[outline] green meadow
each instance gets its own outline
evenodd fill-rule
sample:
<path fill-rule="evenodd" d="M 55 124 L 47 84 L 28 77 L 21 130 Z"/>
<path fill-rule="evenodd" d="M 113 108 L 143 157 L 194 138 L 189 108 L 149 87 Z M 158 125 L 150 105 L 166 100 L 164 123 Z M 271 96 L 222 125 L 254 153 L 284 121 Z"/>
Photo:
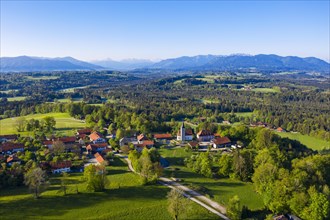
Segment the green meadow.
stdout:
<path fill-rule="evenodd" d="M 185 158 L 192 156 L 192 152 L 187 151 L 183 148 L 173 148 L 171 149 L 160 149 L 161 155 L 169 161 L 170 167 L 165 169 L 165 175 L 169 176 L 173 176 L 183 180 L 183 184 L 190 185 L 190 184 L 200 186 L 206 188 L 208 196 L 212 199 L 222 204 L 227 205 L 230 198 L 234 196 L 234 195 L 238 195 L 240 199 L 242 205 L 246 205 L 249 209 L 254 210 L 259 210 L 264 208 L 262 199 L 253 189 L 252 183 L 247 183 L 239 181 L 226 178 L 218 179 L 214 179 L 205 177 L 199 174 L 193 172 L 188 168 L 182 165 Z"/>
<path fill-rule="evenodd" d="M 17 97 L 8 97 L 7 99 L 9 102 L 14 101 L 22 101 L 26 99 L 26 97 L 24 96 L 19 96 Z"/>
<path fill-rule="evenodd" d="M 93 193 L 87 192 L 85 183 L 81 181 L 82 174 L 71 174 L 70 181 L 68 188 L 68 194 L 64 196 L 59 190 L 60 186 L 60 181 L 58 176 L 54 176 L 50 178 L 50 185 L 47 190 L 42 194 L 40 199 L 34 199 L 25 186 L 18 189 L 0 190 L 0 215 L 2 220 L 9 219 L 113 219 L 124 220 L 139 219 L 143 220 L 147 219 L 168 220 L 172 219 L 167 210 L 167 195 L 169 188 L 159 185 L 153 185 L 145 186 L 141 185 L 140 178 L 137 174 L 133 174 L 127 170 L 127 164 L 120 159 L 116 158 L 114 162 L 108 167 L 108 176 L 109 184 L 105 191 Z M 187 219 L 217 219 L 217 216 L 209 212 L 205 209 L 192 202 L 188 202 L 190 207 L 187 212 L 182 218 Z M 77 187 L 79 193 L 77 194 Z"/>
<path fill-rule="evenodd" d="M 301 134 L 301 133 L 283 132 L 277 132 L 276 134 L 280 135 L 282 137 L 286 137 L 290 139 L 296 140 L 307 146 L 307 147 L 312 149 L 315 150 L 321 150 L 325 148 L 329 148 L 330 146 L 330 142 L 314 137 L 306 135 Z"/>
<path fill-rule="evenodd" d="M 87 125 L 84 122 L 73 118 L 67 113 L 47 113 L 45 114 L 34 114 L 25 116 L 23 117 L 27 120 L 34 119 L 40 120 L 45 117 L 48 116 L 54 117 L 56 121 L 56 131 L 63 134 L 64 135 L 71 135 L 73 134 L 73 130 L 75 130 L 79 128 L 83 128 Z M 20 117 L 12 117 L 14 118 L 9 118 L 1 120 L 0 121 L 0 135 L 7 134 L 12 134 L 19 133 L 23 135 L 28 135 L 28 132 L 17 132 L 16 127 L 16 120 Z"/>

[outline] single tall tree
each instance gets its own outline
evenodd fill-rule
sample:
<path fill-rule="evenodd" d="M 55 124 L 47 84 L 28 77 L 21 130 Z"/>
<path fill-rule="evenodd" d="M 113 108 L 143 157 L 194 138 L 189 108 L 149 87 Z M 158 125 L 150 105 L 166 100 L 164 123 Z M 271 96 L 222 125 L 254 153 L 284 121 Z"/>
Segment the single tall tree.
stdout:
<path fill-rule="evenodd" d="M 41 193 L 48 185 L 48 183 L 46 179 L 46 173 L 39 167 L 38 167 L 30 169 L 25 175 L 24 178 L 25 179 L 24 182 L 30 189 L 33 193 L 35 198 L 39 198 Z"/>
<path fill-rule="evenodd" d="M 186 210 L 187 212 L 188 206 L 188 199 L 187 199 L 183 196 L 183 192 L 176 189 L 172 189 L 168 194 L 167 196 L 168 200 L 168 210 L 175 220 L 178 220 L 181 215 L 185 213 Z"/>

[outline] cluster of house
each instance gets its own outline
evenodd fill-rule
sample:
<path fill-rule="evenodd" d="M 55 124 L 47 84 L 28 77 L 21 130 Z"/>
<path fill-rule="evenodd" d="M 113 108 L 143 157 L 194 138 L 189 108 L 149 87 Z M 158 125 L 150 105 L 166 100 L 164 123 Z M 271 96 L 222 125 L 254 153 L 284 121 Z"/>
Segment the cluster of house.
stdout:
<path fill-rule="evenodd" d="M 57 138 L 55 137 L 43 141 L 42 144 L 50 150 L 45 152 L 51 151 L 56 142 L 61 142 L 64 146 L 66 152 L 73 152 L 82 154 L 85 152 L 89 155 L 94 155 L 96 161 L 100 164 L 105 161 L 103 155 L 112 150 L 108 145 L 106 138 L 102 137 L 104 136 L 98 132 L 94 132 L 90 129 L 82 129 L 78 130 L 75 136 L 67 137 L 61 137 Z M 17 156 L 17 152 L 24 152 L 24 144 L 14 142 L 18 139 L 18 135 L 0 135 L 0 162 L 2 161 L 6 162 L 9 167 L 15 162 L 20 163 L 21 161 Z M 52 173 L 70 172 L 72 167 L 72 161 L 61 161 L 59 162 L 51 162 L 42 164 L 43 167 L 50 167 Z"/>
<path fill-rule="evenodd" d="M 204 145 L 212 145 L 212 147 L 217 149 L 229 147 L 233 148 L 240 147 L 238 148 L 242 147 L 236 144 L 234 145 L 231 140 L 227 137 L 222 137 L 218 134 L 215 134 L 210 131 L 206 130 L 202 130 L 197 133 L 196 135 L 197 141 L 192 141 L 193 139 L 193 133 L 192 129 L 186 129 L 184 125 L 184 123 L 183 122 L 177 134 L 177 141 L 188 141 L 188 145 L 192 148 L 198 148 Z M 208 142 L 206 143 L 201 143 L 203 142 Z"/>
<path fill-rule="evenodd" d="M 274 126 L 268 123 L 262 122 L 258 121 L 260 122 L 250 123 L 250 127 L 261 127 L 266 128 L 277 131 L 278 132 L 286 132 L 286 130 L 280 127 L 277 127 L 277 128 Z"/>

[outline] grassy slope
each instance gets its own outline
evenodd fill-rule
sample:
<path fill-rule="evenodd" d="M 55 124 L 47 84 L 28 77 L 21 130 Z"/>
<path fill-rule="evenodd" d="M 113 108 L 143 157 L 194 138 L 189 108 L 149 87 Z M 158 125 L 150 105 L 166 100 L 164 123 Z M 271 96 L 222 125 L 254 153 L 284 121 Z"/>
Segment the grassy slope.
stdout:
<path fill-rule="evenodd" d="M 26 99 L 26 97 L 25 96 L 21 96 L 19 97 L 9 97 L 6 99 L 10 102 L 11 101 L 22 101 Z"/>
<path fill-rule="evenodd" d="M 51 177 L 51 185 L 48 190 L 42 194 L 42 198 L 37 200 L 33 199 L 31 195 L 27 193 L 27 189 L 23 187 L 19 189 L 2 191 L 0 193 L 0 213 L 1 219 L 99 219 L 158 219 L 172 219 L 167 211 L 167 201 L 166 196 L 169 189 L 159 185 L 145 186 L 141 186 L 137 175 L 127 171 L 127 165 L 118 159 L 110 168 L 108 177 L 110 184 L 106 191 L 95 193 L 89 193 L 85 191 L 85 185 L 80 180 L 82 174 L 77 174 L 71 177 L 72 184 L 69 187 L 70 195 L 64 196 L 58 192 L 59 185 L 59 181 L 57 177 Z M 192 207 L 189 212 L 185 217 L 191 219 L 216 219 L 216 217 L 205 209 L 191 202 Z M 75 194 L 75 185 L 78 184 L 80 194 Z"/>
<path fill-rule="evenodd" d="M 307 147 L 312 149 L 315 150 L 320 150 L 326 147 L 330 148 L 330 142 L 314 137 L 309 136 L 298 133 L 285 132 L 281 133 L 282 132 L 275 132 L 282 137 L 288 137 L 288 138 L 296 140 L 307 146 Z"/>
<path fill-rule="evenodd" d="M 73 129 L 81 128 L 86 126 L 84 122 L 75 119 L 70 117 L 68 113 L 48 113 L 46 114 L 36 114 L 24 116 L 25 119 L 28 120 L 33 118 L 39 120 L 47 116 L 51 116 L 55 118 L 56 122 L 56 129 L 59 131 L 69 135 Z M 18 118 L 16 117 L 12 118 L 9 118 L 1 120 L 0 121 L 0 135 L 5 134 L 11 134 L 18 133 L 16 130 L 15 124 L 15 120 Z M 22 134 L 29 134 L 26 132 L 19 132 Z"/>
<path fill-rule="evenodd" d="M 230 179 L 216 179 L 216 180 L 202 176 L 193 172 L 189 169 L 183 166 L 177 164 L 178 160 L 184 161 L 183 159 L 190 156 L 192 152 L 185 152 L 183 148 L 176 148 L 174 149 L 160 149 L 161 155 L 167 159 L 170 163 L 171 167 L 175 167 L 181 169 L 176 171 L 172 171 L 166 170 L 165 173 L 170 177 L 173 173 L 176 178 L 184 179 L 184 183 L 191 183 L 202 186 L 207 188 L 212 199 L 216 201 L 226 205 L 229 199 L 235 195 L 239 196 L 241 200 L 241 204 L 247 206 L 251 209 L 255 210 L 263 208 L 263 203 L 261 198 L 258 194 L 253 191 L 252 183 L 246 183 Z"/>

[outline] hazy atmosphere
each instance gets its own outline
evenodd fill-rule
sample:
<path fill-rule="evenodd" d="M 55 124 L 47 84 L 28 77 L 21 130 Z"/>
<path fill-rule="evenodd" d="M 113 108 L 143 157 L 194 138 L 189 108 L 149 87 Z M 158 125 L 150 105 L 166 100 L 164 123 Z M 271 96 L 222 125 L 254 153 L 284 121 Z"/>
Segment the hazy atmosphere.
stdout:
<path fill-rule="evenodd" d="M 277 54 L 283 56 L 293 55 L 304 57 L 314 56 L 329 61 L 329 1 L 274 1 L 270 2 L 256 1 L 233 2 L 225 1 L 200 2 L 194 1 L 169 2 L 161 1 L 154 2 L 146 1 L 131 2 L 103 1 L 59 1 L 1 1 L 1 57 L 8 57 L 25 55 L 32 56 L 57 57 L 70 56 L 86 61 L 99 60 L 110 58 L 116 60 L 131 58 L 157 60 L 187 55 L 188 56 L 203 54 L 227 55 L 236 53 L 257 54 Z"/>

